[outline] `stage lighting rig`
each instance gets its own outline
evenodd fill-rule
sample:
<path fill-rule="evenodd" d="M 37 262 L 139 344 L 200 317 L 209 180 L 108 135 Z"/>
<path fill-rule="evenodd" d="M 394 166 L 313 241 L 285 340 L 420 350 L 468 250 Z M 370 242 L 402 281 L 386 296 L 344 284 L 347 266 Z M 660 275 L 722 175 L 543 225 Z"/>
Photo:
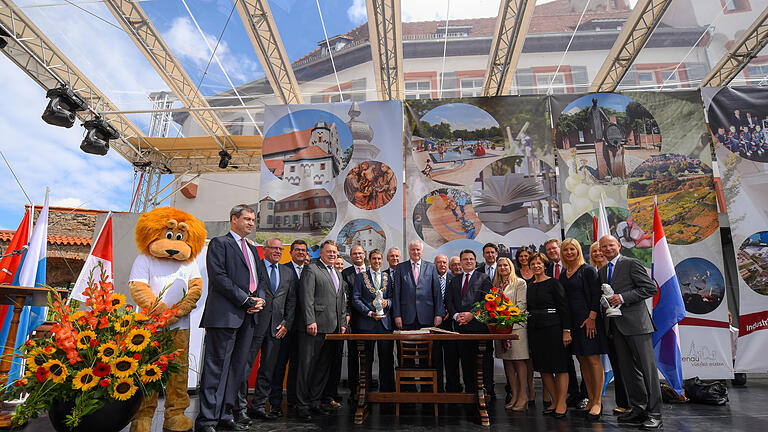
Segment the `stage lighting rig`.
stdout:
<path fill-rule="evenodd" d="M 86 153 L 100 155 L 106 155 L 109 149 L 109 145 L 108 141 L 114 139 L 118 139 L 120 136 L 119 132 L 105 120 L 99 116 L 87 121 L 83 125 L 87 131 L 86 135 L 79 147 Z"/>
<path fill-rule="evenodd" d="M 218 165 L 220 169 L 225 169 L 227 168 L 232 157 L 230 153 L 225 150 L 221 150 L 218 154 L 219 154 L 220 158 Z"/>
<path fill-rule="evenodd" d="M 48 90 L 46 97 L 51 99 L 48 104 L 41 118 L 47 123 L 53 125 L 68 128 L 72 128 L 76 118 L 75 112 L 84 111 L 88 109 L 86 102 L 72 91 L 67 85 L 62 86 Z"/>

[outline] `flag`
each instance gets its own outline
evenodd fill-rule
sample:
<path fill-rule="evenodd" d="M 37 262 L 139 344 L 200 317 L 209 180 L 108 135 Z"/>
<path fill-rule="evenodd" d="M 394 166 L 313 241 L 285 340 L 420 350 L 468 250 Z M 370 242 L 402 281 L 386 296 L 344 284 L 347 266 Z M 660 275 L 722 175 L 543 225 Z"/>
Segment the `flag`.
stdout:
<path fill-rule="evenodd" d="M 4 256 L 0 262 L 0 285 L 10 285 L 13 281 L 14 277 L 22 258 L 22 254 L 28 247 L 32 208 L 26 211 L 23 219 L 15 233 Z M 13 307 L 9 305 L 0 305 L 0 322 L 2 322 L 2 327 L 0 331 L 0 347 L 4 347 L 10 327 L 11 319 L 13 311 Z"/>
<path fill-rule="evenodd" d="M 72 291 L 70 297 L 82 302 L 86 301 L 86 297 L 82 294 L 88 285 L 89 280 L 99 282 L 102 269 L 105 271 L 107 282 L 112 282 L 113 278 L 113 255 L 112 226 L 111 211 L 107 216 L 94 244 L 85 262 Z"/>
<path fill-rule="evenodd" d="M 652 335 L 652 339 L 658 368 L 671 386 L 678 394 L 682 396 L 682 370 L 679 333 L 677 323 L 685 317 L 686 313 L 681 292 L 657 207 L 654 203 L 654 243 L 652 255 L 652 277 L 657 285 L 658 291 L 653 302 L 654 306 L 652 316 L 657 329 Z"/>
<path fill-rule="evenodd" d="M 17 286 L 38 287 L 44 286 L 46 282 L 46 266 L 49 199 L 49 190 L 46 189 L 45 201 L 34 227 L 30 238 L 29 247 L 24 254 L 12 284 Z M 47 312 L 47 307 L 25 305 L 21 313 L 18 330 L 16 337 L 16 350 L 9 375 L 9 382 L 20 378 L 21 362 L 17 357 L 19 348 L 26 340 L 28 335 L 44 322 Z"/>
<path fill-rule="evenodd" d="M 602 197 L 599 202 L 598 215 L 593 216 L 594 236 L 595 241 L 597 241 L 602 237 L 610 234 L 610 229 L 604 204 Z M 605 393 L 605 389 L 609 383 L 613 380 L 614 374 L 608 354 L 601 354 L 601 361 L 603 365 L 604 373 L 604 383 L 603 394 Z"/>
<path fill-rule="evenodd" d="M 602 395 L 604 395 L 607 387 L 614 377 L 614 373 L 610 361 L 608 354 L 601 354 L 601 361 L 603 366 L 604 372 L 604 385 L 602 391 Z"/>

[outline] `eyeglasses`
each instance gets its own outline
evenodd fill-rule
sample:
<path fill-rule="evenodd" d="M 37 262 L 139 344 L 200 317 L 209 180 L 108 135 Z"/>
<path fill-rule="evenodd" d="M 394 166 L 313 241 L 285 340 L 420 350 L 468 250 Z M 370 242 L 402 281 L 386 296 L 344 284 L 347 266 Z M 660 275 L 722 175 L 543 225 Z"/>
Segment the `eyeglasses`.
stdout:
<path fill-rule="evenodd" d="M 265 246 L 262 248 L 267 249 L 282 249 L 282 246 Z"/>

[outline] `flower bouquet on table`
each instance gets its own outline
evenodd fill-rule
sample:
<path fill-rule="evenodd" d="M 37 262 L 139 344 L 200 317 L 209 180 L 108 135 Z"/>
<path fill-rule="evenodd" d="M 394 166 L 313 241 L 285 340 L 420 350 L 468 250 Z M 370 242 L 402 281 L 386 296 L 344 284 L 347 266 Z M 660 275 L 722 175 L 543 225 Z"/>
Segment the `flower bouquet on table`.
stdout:
<path fill-rule="evenodd" d="M 491 333 L 511 333 L 515 324 L 522 324 L 526 322 L 528 317 L 528 312 L 521 312 L 520 308 L 514 305 L 511 300 L 503 294 L 503 289 L 497 287 L 493 287 L 488 294 L 485 295 L 483 300 L 475 303 L 473 309 L 473 314 L 478 321 L 487 325 Z"/>
<path fill-rule="evenodd" d="M 135 408 L 118 430 L 125 426 L 138 409 L 143 396 L 162 390 L 170 374 L 178 371 L 181 365 L 174 360 L 181 352 L 171 348 L 174 330 L 167 329 L 168 321 L 175 316 L 178 306 L 174 305 L 161 313 L 155 313 L 154 308 L 162 297 L 162 292 L 150 309 L 138 311 L 131 305 L 126 305 L 126 296 L 114 292 L 113 283 L 107 282 L 106 273 L 102 267 L 100 280 L 95 283 L 91 277 L 84 293 L 87 310 L 76 310 L 52 288 L 47 298 L 54 323 L 52 329 L 53 339 L 28 340 L 19 350 L 26 361 L 26 375 L 10 384 L 4 398 L 11 399 L 28 395 L 24 403 L 18 407 L 12 419 L 13 426 L 22 425 L 47 410 L 55 427 L 56 407 L 65 406 L 62 420 L 68 430 L 76 429 L 87 415 L 91 419 L 106 405 L 118 405 L 118 412 L 126 410 L 120 407 L 120 401 L 130 401 Z"/>

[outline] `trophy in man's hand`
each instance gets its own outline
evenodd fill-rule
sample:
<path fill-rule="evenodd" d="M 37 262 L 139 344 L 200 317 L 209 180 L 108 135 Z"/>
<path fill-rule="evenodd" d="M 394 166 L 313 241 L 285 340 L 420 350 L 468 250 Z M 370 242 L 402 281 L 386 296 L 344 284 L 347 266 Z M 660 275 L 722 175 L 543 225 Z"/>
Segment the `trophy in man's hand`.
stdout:
<path fill-rule="evenodd" d="M 383 290 L 376 290 L 375 294 L 375 298 L 373 302 L 373 305 L 376 309 L 375 313 L 375 317 L 380 318 L 384 318 L 385 316 L 383 305 Z"/>
<path fill-rule="evenodd" d="M 601 285 L 603 295 L 602 295 L 600 300 L 601 304 L 605 309 L 605 316 L 610 317 L 622 316 L 622 312 L 620 310 L 621 305 L 611 306 L 608 300 L 608 298 L 615 294 L 610 284 L 604 283 Z"/>

